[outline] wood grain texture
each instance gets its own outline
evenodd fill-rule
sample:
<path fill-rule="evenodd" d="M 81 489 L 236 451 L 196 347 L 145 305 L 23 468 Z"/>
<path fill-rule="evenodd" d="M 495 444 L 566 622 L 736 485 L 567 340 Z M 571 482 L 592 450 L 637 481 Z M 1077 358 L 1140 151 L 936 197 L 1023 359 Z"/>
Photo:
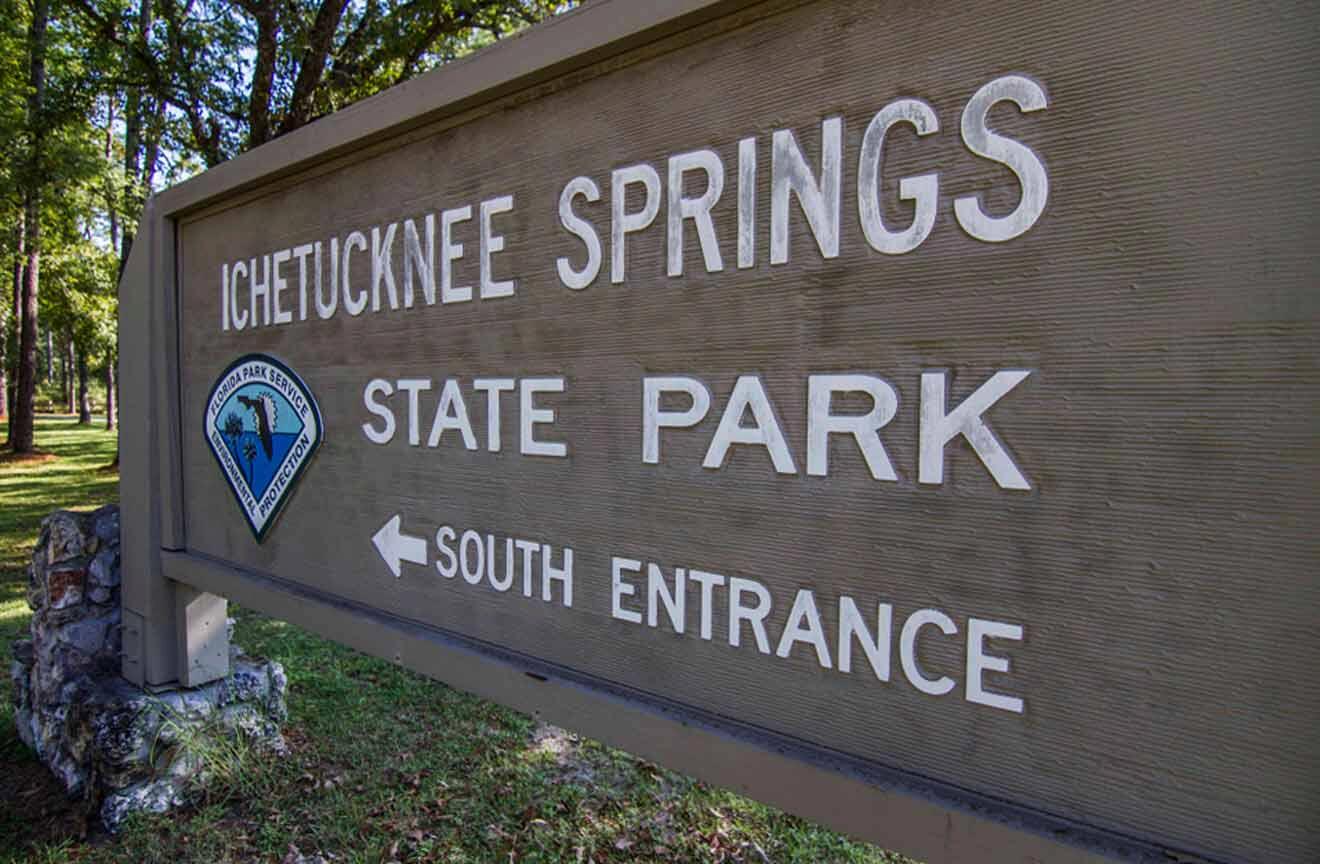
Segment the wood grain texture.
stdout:
<path fill-rule="evenodd" d="M 1314 820 L 1320 809 L 1320 683 L 1317 413 L 1318 230 L 1316 12 L 1305 4 L 1106 4 L 1044 9 L 1028 4 L 823 2 L 790 9 L 561 87 L 295 184 L 180 226 L 182 450 L 187 548 L 820 746 L 1101 828 L 1232 861 L 1309 861 L 1320 855 Z M 1005 687 L 1028 701 L 1022 717 L 908 687 L 822 669 L 802 650 L 786 660 L 610 619 L 610 554 L 761 579 L 784 614 L 798 587 L 894 604 L 897 617 L 926 606 L 1024 625 Z M 519 279 L 517 297 L 221 334 L 217 285 L 221 263 L 504 194 L 514 194 L 498 276 Z M 554 277 L 554 259 L 581 248 L 556 222 L 558 192 L 576 174 L 593 176 L 607 197 L 580 210 L 607 232 L 609 169 L 703 147 L 721 155 L 730 179 L 714 217 L 727 270 L 707 275 L 689 227 L 684 278 L 665 277 L 663 218 L 628 240 L 628 282 L 569 292 Z M 264 545 L 255 545 L 202 437 L 203 402 L 216 376 L 234 357 L 253 350 L 278 355 L 308 382 L 325 415 L 326 442 Z M 570 443 L 568 460 L 522 458 L 507 408 L 503 453 L 467 452 L 451 436 L 437 449 L 366 443 L 361 390 L 369 378 L 521 376 L 565 375 L 555 435 Z M 806 374 L 855 370 L 882 375 L 900 391 L 900 412 L 883 436 L 901 482 L 871 481 L 854 447 L 832 447 L 830 478 L 776 476 L 763 454 L 740 448 L 722 471 L 702 470 L 701 457 L 735 377 L 759 373 L 776 403 L 799 470 L 805 469 Z M 416 567 L 393 579 L 369 538 L 395 512 L 416 535 L 446 524 L 573 547 L 577 559 L 573 610 L 450 581 Z M 952 197 L 977 191 L 1000 213 L 1017 201 L 1011 174 L 964 151 L 956 134 L 961 107 L 980 85 L 1008 71 L 1031 75 L 1049 91 L 1050 108 L 1027 116 L 996 108 L 994 126 L 1040 152 L 1052 177 L 1049 209 L 1030 233 L 1005 245 L 978 244 L 956 226 Z M 953 369 L 952 399 L 960 400 L 997 368 L 1035 370 L 989 417 L 1036 488 L 1025 494 L 998 490 L 966 445 L 950 445 L 945 486 L 915 484 L 919 371 Z M 904 226 L 896 178 L 939 170 L 942 196 L 935 229 L 920 250 L 892 259 L 869 251 L 856 218 L 856 151 L 871 115 L 899 96 L 923 97 L 938 111 L 940 135 L 892 135 L 884 165 L 887 219 Z M 824 116 L 844 116 L 843 254 L 824 261 L 796 215 L 789 266 L 768 265 L 770 132 L 791 127 L 814 163 Z M 694 433 L 665 433 L 660 466 L 640 462 L 640 378 L 663 373 L 699 375 L 716 394 L 715 409 Z M 758 265 L 736 270 L 734 187 L 737 139 L 756 134 L 760 147 Z M 929 639 L 922 665 L 962 680 L 961 656 L 946 643 Z M 477 282 L 475 220 L 458 275 Z M 481 438 L 485 399 L 467 400 Z"/>
<path fill-rule="evenodd" d="M 179 453 L 179 447 L 163 440 L 160 433 L 179 426 L 160 419 L 169 409 L 170 398 L 160 391 L 165 380 L 178 378 L 160 368 L 171 363 L 171 351 L 158 346 L 175 344 L 168 334 L 173 329 L 172 271 L 162 271 L 161 243 L 174 243 L 174 226 L 165 224 L 154 201 L 148 203 L 142 220 L 147 229 L 139 234 L 119 283 L 120 378 L 124 409 L 121 419 L 120 472 L 121 544 L 124 573 L 129 574 L 123 584 L 123 676 L 137 685 L 158 685 L 178 680 L 177 630 L 174 615 L 174 586 L 162 573 L 160 555 L 167 527 L 182 527 L 179 487 L 183 465 L 161 466 L 161 461 Z"/>

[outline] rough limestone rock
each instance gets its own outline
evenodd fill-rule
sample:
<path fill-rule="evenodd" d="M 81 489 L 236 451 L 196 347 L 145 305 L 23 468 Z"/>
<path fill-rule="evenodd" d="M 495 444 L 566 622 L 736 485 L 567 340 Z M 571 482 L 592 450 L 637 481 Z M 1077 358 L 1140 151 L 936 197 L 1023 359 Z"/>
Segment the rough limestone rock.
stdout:
<path fill-rule="evenodd" d="M 230 677 L 200 687 L 148 693 L 120 677 L 121 646 L 119 512 L 111 505 L 86 515 L 58 510 L 44 521 L 29 572 L 27 598 L 33 613 L 29 638 L 14 642 L 11 671 L 17 733 L 59 779 L 71 796 L 81 797 L 98 809 L 103 823 L 113 832 L 133 812 L 164 812 L 187 803 L 205 789 L 209 770 L 219 758 L 243 748 L 270 754 L 287 752 L 279 728 L 287 717 L 285 698 L 287 679 L 281 664 L 244 655 L 236 646 L 231 649 Z"/>

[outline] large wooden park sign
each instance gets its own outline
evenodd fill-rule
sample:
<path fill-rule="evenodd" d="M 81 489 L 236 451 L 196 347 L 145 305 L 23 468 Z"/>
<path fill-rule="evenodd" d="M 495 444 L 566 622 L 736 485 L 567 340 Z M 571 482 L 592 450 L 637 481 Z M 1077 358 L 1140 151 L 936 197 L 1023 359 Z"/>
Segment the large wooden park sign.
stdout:
<path fill-rule="evenodd" d="M 1320 625 L 1317 483 L 1318 190 L 1313 9 L 1233 4 L 992 4 L 629 2 L 609 0 L 330 117 L 154 198 L 123 281 L 125 675 L 141 683 L 196 682 L 224 672 L 223 597 L 233 598 L 370 652 L 930 861 L 1315 860 L 1320 853 Z"/>

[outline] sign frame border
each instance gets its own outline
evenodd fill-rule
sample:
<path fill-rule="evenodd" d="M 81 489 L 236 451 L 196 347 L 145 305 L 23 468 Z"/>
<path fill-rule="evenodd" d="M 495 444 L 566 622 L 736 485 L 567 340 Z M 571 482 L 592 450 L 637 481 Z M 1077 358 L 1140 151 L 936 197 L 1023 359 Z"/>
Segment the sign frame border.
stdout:
<path fill-rule="evenodd" d="M 119 285 L 122 403 L 144 409 L 125 412 L 121 427 L 121 518 L 123 570 L 123 676 L 139 686 L 195 685 L 227 675 L 224 627 L 201 633 L 194 609 L 206 607 L 208 623 L 217 619 L 215 608 L 197 600 L 231 598 L 366 653 L 593 737 L 656 762 L 932 864 L 974 861 L 992 864 L 1094 864 L 1111 861 L 1209 864 L 1204 857 L 1073 821 L 897 769 L 866 763 L 834 751 L 631 690 L 495 646 L 362 606 L 351 601 L 188 550 L 183 511 L 178 226 L 217 205 L 241 202 L 258 191 L 291 182 L 441 121 L 461 122 L 469 112 L 584 70 L 614 67 L 629 52 L 644 57 L 712 37 L 755 18 L 799 7 L 807 0 L 597 0 L 475 54 L 350 106 L 151 197 Z"/>

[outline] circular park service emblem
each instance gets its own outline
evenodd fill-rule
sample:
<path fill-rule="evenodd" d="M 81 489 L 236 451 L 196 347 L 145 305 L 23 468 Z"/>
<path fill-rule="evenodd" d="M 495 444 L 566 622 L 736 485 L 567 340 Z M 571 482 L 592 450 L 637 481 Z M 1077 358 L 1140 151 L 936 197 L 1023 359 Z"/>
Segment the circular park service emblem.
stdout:
<path fill-rule="evenodd" d="M 250 353 L 231 364 L 219 377 L 208 396 L 204 425 L 206 439 L 257 541 L 262 542 L 303 471 L 323 440 L 323 425 L 318 406 L 308 387 L 293 371 L 273 357 Z"/>

